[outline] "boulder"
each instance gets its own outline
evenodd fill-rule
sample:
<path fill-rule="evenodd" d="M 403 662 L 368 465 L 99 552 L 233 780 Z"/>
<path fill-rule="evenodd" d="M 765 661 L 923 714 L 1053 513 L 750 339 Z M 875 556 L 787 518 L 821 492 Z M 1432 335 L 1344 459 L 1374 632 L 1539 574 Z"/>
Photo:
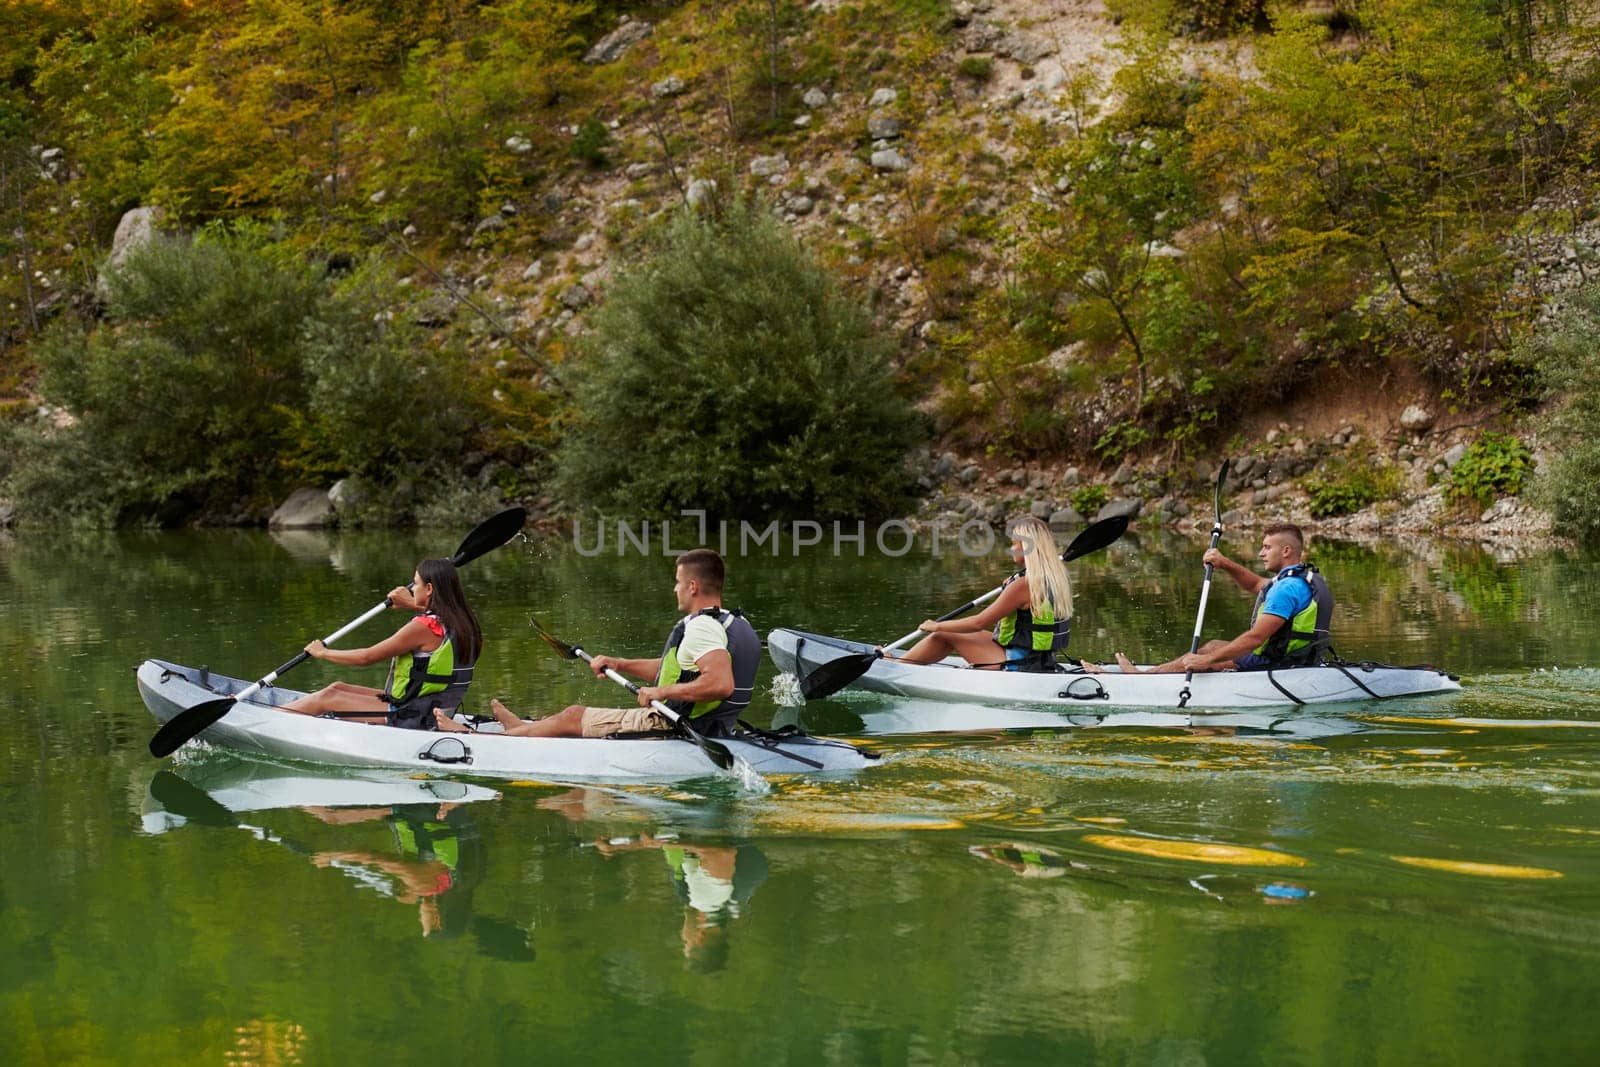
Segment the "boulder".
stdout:
<path fill-rule="evenodd" d="M 583 62 L 592 65 L 604 65 L 619 59 L 632 45 L 650 35 L 653 30 L 653 24 L 640 20 L 631 20 L 624 23 L 611 33 L 602 38 L 584 55 Z"/>
<path fill-rule="evenodd" d="M 910 162 L 895 149 L 884 149 L 873 152 L 871 156 L 871 165 L 878 171 L 905 171 L 909 169 Z"/>
<path fill-rule="evenodd" d="M 707 205 L 713 201 L 717 190 L 717 184 L 713 179 L 695 178 L 690 181 L 686 190 L 685 197 L 686 203 L 693 208 L 699 208 Z"/>
<path fill-rule="evenodd" d="M 1435 418 L 1433 413 L 1418 404 L 1411 404 L 1406 407 L 1400 417 L 1401 428 L 1410 433 L 1422 433 L 1434 426 Z"/>
<path fill-rule="evenodd" d="M 1047 520 L 1050 527 L 1063 528 L 1079 525 L 1083 522 L 1082 516 L 1073 508 L 1069 506 L 1053 511 Z"/>
<path fill-rule="evenodd" d="M 1137 518 L 1143 507 L 1143 500 L 1136 497 L 1124 497 L 1108 501 L 1097 513 L 1095 517 L 1096 522 L 1125 515 L 1131 519 Z"/>
<path fill-rule="evenodd" d="M 1452 470 L 1464 457 L 1469 447 L 1464 443 L 1458 443 L 1444 453 L 1442 461 L 1447 470 Z"/>
<path fill-rule="evenodd" d="M 767 177 L 787 171 L 789 164 L 783 153 L 769 156 L 759 156 L 752 159 L 749 165 L 749 172 L 752 176 L 761 177 Z"/>
<path fill-rule="evenodd" d="M 356 476 L 349 476 L 338 481 L 327 492 L 326 497 L 337 515 L 344 517 L 361 508 L 372 498 L 371 489 L 364 480 Z"/>
<path fill-rule="evenodd" d="M 577 311 L 592 302 L 592 292 L 580 282 L 570 286 L 560 294 L 559 299 L 562 305 L 571 310 Z"/>
<path fill-rule="evenodd" d="M 104 278 L 105 272 L 120 267 L 134 251 L 145 246 L 156 238 L 167 216 L 161 207 L 148 206 L 131 209 L 124 214 L 118 224 L 113 238 L 112 249 L 105 262 L 96 286 L 97 293 L 103 300 L 107 294 Z"/>
<path fill-rule="evenodd" d="M 269 518 L 269 528 L 317 528 L 332 525 L 336 514 L 328 491 L 306 487 L 293 491 L 285 501 Z"/>
<path fill-rule="evenodd" d="M 889 115 L 874 115 L 868 118 L 868 132 L 870 137 L 875 140 L 891 140 L 900 137 L 903 129 L 903 124 L 899 118 Z"/>

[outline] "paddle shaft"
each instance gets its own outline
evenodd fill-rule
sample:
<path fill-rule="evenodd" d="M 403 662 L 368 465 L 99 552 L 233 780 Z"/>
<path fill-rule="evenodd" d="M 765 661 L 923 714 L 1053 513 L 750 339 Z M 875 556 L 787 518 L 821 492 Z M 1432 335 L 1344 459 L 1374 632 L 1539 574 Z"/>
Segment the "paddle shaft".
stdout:
<path fill-rule="evenodd" d="M 937 618 L 935 621 L 942 622 L 958 617 L 971 610 L 996 598 L 1005 589 L 1002 585 Z M 883 647 L 885 651 L 899 648 L 917 638 L 923 632 L 920 628 Z"/>
<path fill-rule="evenodd" d="M 1204 565 L 1204 577 L 1195 626 L 1191 644 L 1190 655 L 1195 654 L 1199 648 L 1203 623 L 1214 571 L 1213 564 L 1207 561 Z M 1214 522 L 1210 538 L 1210 549 L 1216 549 L 1223 531 L 1219 498 L 1232 461 L 1224 460 L 1219 471 L 1214 497 Z M 1184 686 L 1179 695 L 1178 708 L 1185 707 L 1192 695 L 1190 687 L 1194 672 L 1191 666 L 1185 673 Z"/>
<path fill-rule="evenodd" d="M 725 745 L 706 737 L 693 729 L 687 718 L 676 712 L 659 699 L 650 701 L 650 707 L 666 717 L 685 731 L 693 742 L 705 751 L 712 760 L 725 770 L 731 768 L 736 757 Z M 637 697 L 640 692 L 640 686 L 610 667 L 603 671 L 608 678 L 627 689 Z M 595 658 L 579 646 L 571 646 L 572 654 L 591 664 Z"/>

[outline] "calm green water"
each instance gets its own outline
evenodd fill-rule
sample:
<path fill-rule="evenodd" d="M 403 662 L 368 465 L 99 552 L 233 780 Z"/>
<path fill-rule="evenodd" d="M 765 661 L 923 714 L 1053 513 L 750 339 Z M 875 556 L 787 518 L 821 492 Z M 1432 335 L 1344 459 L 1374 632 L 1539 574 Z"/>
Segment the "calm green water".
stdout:
<path fill-rule="evenodd" d="M 144 750 L 154 725 L 135 693 L 132 668 L 152 654 L 253 678 L 375 603 L 424 554 L 447 554 L 460 534 L 286 536 L 228 532 L 0 540 L 0 628 L 12 725 L 0 738 L 0 1063 L 259 1063 L 613 1061 L 701 1062 L 1572 1063 L 1600 1052 L 1600 780 L 1600 574 L 1593 559 L 1546 552 L 1501 561 L 1475 548 L 1318 546 L 1316 554 L 1340 598 L 1336 643 L 1347 656 L 1440 664 L 1466 676 L 1467 692 L 1451 697 L 1170 729 L 1093 726 L 1051 732 L 878 738 L 885 765 L 844 780 L 778 779 L 759 797 L 717 781 L 632 789 L 494 782 L 485 800 L 453 784 L 381 779 L 351 807 L 353 780 L 204 753 L 158 764 Z M 593 650 L 653 655 L 672 614 L 670 565 L 659 557 L 589 560 L 557 541 L 514 544 L 472 565 L 465 578 L 490 638 L 476 688 L 530 712 L 619 695 L 541 648 L 525 625 L 529 612 Z M 835 557 L 815 549 L 800 557 L 733 559 L 728 597 L 758 621 L 886 640 L 992 586 L 1006 572 L 1003 559 Z M 1200 540 L 1145 536 L 1076 563 L 1079 652 L 1162 658 L 1186 647 L 1198 596 Z M 868 730 L 881 700 L 862 696 L 811 704 L 806 725 L 843 734 Z M 1208 634 L 1243 628 L 1248 604 L 1227 585 L 1214 590 Z M 336 676 L 314 663 L 287 680 L 306 687 Z M 793 716 L 763 691 L 754 717 Z M 374 641 L 399 621 L 394 616 L 359 636 Z"/>

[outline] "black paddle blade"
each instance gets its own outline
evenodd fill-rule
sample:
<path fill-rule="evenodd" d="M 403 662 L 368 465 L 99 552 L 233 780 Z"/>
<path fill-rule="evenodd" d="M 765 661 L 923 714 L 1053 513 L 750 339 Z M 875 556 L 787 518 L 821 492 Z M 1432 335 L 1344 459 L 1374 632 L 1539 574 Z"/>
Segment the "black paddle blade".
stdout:
<path fill-rule="evenodd" d="M 536 618 L 530 616 L 530 624 L 540 638 L 552 647 L 560 655 L 566 658 L 578 658 L 576 648 L 567 644 L 544 629 Z"/>
<path fill-rule="evenodd" d="M 1221 526 L 1221 511 L 1220 500 L 1225 482 L 1231 467 L 1231 459 L 1224 459 L 1219 470 L 1214 496 L 1214 508 L 1216 525 Z"/>
<path fill-rule="evenodd" d="M 451 559 L 455 566 L 460 567 L 505 544 L 520 532 L 526 521 L 526 510 L 521 507 L 512 507 L 501 512 L 484 521 L 466 536 Z"/>
<path fill-rule="evenodd" d="M 150 784 L 149 793 L 167 811 L 194 823 L 218 826 L 236 826 L 238 821 L 234 813 L 203 790 L 168 770 L 157 771 Z"/>
<path fill-rule="evenodd" d="M 734 757 L 732 751 L 720 742 L 707 738 L 696 731 L 685 722 L 685 731 L 689 737 L 707 756 L 716 766 L 723 770 L 732 770 L 734 766 Z"/>
<path fill-rule="evenodd" d="M 882 656 L 874 652 L 849 654 L 819 665 L 811 671 L 798 677 L 802 696 L 806 700 L 826 698 L 860 678 Z"/>
<path fill-rule="evenodd" d="M 1069 562 L 1107 547 L 1122 537 L 1127 530 L 1130 522 L 1129 515 L 1117 515 L 1095 523 L 1087 527 L 1077 535 L 1062 554 L 1062 562 Z"/>
<path fill-rule="evenodd" d="M 154 757 L 161 758 L 168 756 L 178 748 L 223 717 L 236 703 L 233 698 L 221 698 L 192 706 L 165 723 L 149 741 L 149 750 Z"/>

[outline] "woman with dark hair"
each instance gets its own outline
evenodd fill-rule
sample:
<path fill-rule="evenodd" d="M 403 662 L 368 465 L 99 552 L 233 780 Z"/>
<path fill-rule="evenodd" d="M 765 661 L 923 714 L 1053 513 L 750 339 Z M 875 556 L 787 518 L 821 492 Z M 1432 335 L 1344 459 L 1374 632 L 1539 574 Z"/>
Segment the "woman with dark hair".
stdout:
<path fill-rule="evenodd" d="M 425 559 L 417 566 L 411 588 L 397 587 L 387 595 L 391 607 L 416 612 L 415 616 L 386 640 L 364 649 L 330 649 L 319 639 L 304 646 L 309 656 L 341 666 L 364 666 L 390 659 L 389 676 L 382 690 L 338 682 L 281 706 L 285 711 L 432 730 L 435 707 L 452 711 L 460 704 L 482 646 L 481 628 L 463 593 L 455 566 L 447 559 Z"/>

